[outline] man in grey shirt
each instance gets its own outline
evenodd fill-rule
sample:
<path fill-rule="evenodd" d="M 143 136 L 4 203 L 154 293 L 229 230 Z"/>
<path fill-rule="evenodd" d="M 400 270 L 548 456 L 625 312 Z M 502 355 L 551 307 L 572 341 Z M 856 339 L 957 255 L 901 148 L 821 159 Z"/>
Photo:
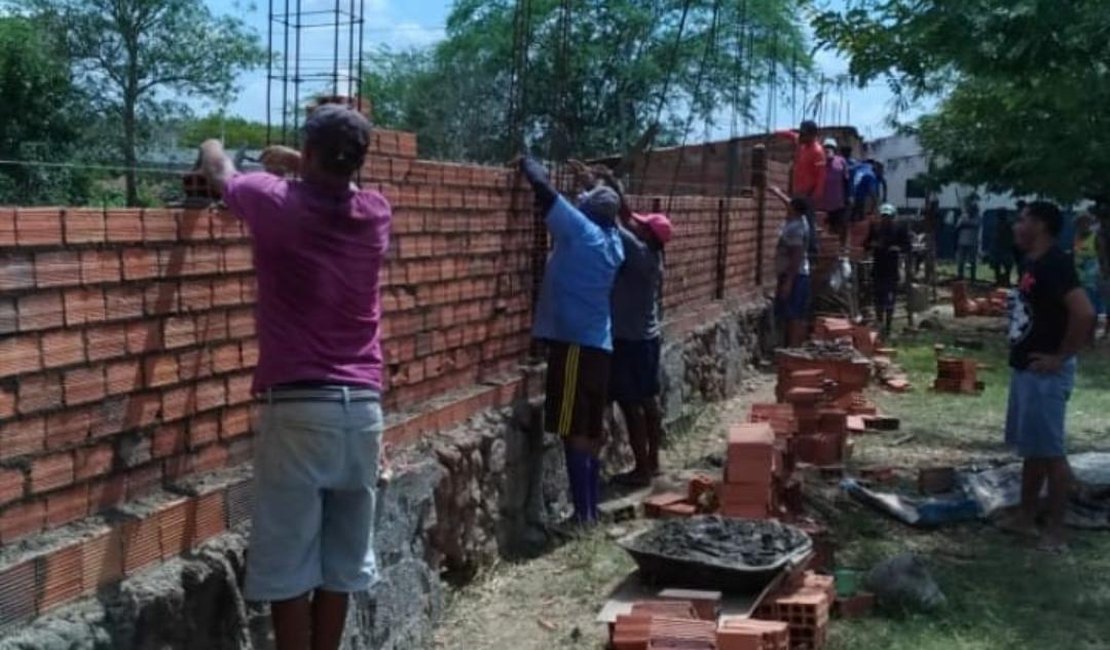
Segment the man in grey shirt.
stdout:
<path fill-rule="evenodd" d="M 965 277 L 965 265 L 970 265 L 970 279 L 973 283 L 976 279 L 980 239 L 980 219 L 978 201 L 978 197 L 974 194 L 967 199 L 965 214 L 961 216 L 956 225 L 957 239 L 957 248 L 956 252 L 957 264 L 957 277 L 962 281 Z"/>
<path fill-rule="evenodd" d="M 625 251 L 625 262 L 618 273 L 613 291 L 612 306 L 614 349 L 610 380 L 610 391 L 625 417 L 635 461 L 634 470 L 614 478 L 617 482 L 632 486 L 646 486 L 659 471 L 659 451 L 662 435 L 662 415 L 658 397 L 660 393 L 661 318 L 660 307 L 664 272 L 663 248 L 672 236 L 672 223 L 662 214 L 635 214 L 623 204 L 620 235 Z"/>

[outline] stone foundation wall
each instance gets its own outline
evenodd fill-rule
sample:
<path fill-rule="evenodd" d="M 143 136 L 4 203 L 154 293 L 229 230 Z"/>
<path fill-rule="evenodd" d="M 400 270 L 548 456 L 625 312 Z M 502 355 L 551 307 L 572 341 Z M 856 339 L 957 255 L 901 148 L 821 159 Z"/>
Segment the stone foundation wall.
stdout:
<path fill-rule="evenodd" d="M 383 580 L 369 594 L 357 596 L 351 610 L 346 648 L 411 649 L 429 647 L 434 626 L 443 610 L 445 583 L 465 581 L 497 557 L 530 557 L 548 548 L 545 527 L 567 512 L 562 446 L 555 437 L 542 433 L 540 401 L 521 399 L 510 408 L 486 412 L 453 431 L 425 440 L 393 461 L 394 476 L 380 495 L 376 543 Z M 245 604 L 240 591 L 247 531 L 239 529 L 209 542 L 195 552 L 127 580 L 97 596 L 60 609 L 0 640 L 0 650 L 78 650 L 100 648 L 242 650 L 271 647 L 266 609 Z M 663 353 L 663 399 L 668 425 L 677 426 L 705 403 L 734 394 L 758 355 L 765 305 L 718 305 L 671 320 Z M 606 452 L 610 472 L 624 469 L 613 465 L 628 456 L 618 444 Z"/>

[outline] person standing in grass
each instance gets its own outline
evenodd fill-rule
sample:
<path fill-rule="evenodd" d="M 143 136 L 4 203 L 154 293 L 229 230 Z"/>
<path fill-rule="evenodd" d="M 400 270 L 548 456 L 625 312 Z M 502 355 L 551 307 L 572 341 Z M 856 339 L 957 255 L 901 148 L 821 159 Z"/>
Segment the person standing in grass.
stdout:
<path fill-rule="evenodd" d="M 1079 280 L 1095 310 L 1096 318 L 1104 312 L 1100 287 L 1102 276 L 1100 265 L 1098 246 L 1098 238 L 1095 219 L 1090 213 L 1084 213 L 1075 220 L 1076 232 L 1072 252 Z"/>
<path fill-rule="evenodd" d="M 267 172 L 239 174 L 218 140 L 202 144 L 200 168 L 234 216 L 243 220 L 250 231 L 258 284 L 257 321 L 259 356 L 252 389 L 260 399 L 261 418 L 254 465 L 254 502 L 244 590 L 247 600 L 270 603 L 276 650 L 333 650 L 339 647 L 345 624 L 350 593 L 366 591 L 379 580 L 373 545 L 380 448 L 383 429 L 380 277 L 387 251 L 392 214 L 390 204 L 379 192 L 357 188 L 352 181 L 364 162 L 372 133 L 367 117 L 345 106 L 325 105 L 314 109 L 305 119 L 302 151 L 272 146 L 261 155 Z"/>
<path fill-rule="evenodd" d="M 533 336 L 547 345 L 546 401 L 544 418 L 546 431 L 560 435 L 564 443 L 567 473 L 577 524 L 590 525 L 598 521 L 600 496 L 600 452 L 603 440 L 604 415 L 609 402 L 609 380 L 613 347 L 611 299 L 614 282 L 625 256 L 616 222 L 622 199 L 614 189 L 599 185 L 580 195 L 574 205 L 552 187 L 546 170 L 531 158 L 520 157 L 519 168 L 531 184 L 553 240 L 535 312 Z"/>
<path fill-rule="evenodd" d="M 1046 482 L 1048 490 L 1048 517 L 1041 539 L 1041 549 L 1058 552 L 1066 550 L 1064 527 L 1071 473 L 1066 454 L 1065 437 L 1066 406 L 1074 386 L 1077 354 L 1088 341 L 1095 322 L 1094 310 L 1080 282 L 1071 259 L 1056 243 L 1064 223 L 1060 210 L 1050 202 L 1033 202 L 1026 206 L 1014 226 L 1015 243 L 1024 253 L 1024 267 L 1017 286 L 1011 293 L 1009 339 L 1012 374 L 1004 439 L 1023 459 L 1021 505 L 1017 516 L 1002 523 L 1006 528 L 1026 535 L 1038 535 L 1036 524 L 1040 494 Z"/>
<path fill-rule="evenodd" d="M 880 209 L 880 221 L 871 223 L 864 247 L 872 251 L 872 274 L 874 297 L 874 308 L 884 337 L 889 338 L 892 333 L 896 300 L 900 277 L 900 260 L 911 251 L 911 243 L 908 228 L 896 221 L 897 211 L 892 204 L 884 204 Z"/>

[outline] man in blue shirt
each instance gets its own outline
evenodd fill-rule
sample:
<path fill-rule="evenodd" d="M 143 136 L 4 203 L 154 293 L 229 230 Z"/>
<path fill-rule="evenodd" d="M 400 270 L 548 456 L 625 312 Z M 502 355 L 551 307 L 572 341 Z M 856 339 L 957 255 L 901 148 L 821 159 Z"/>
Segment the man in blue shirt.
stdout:
<path fill-rule="evenodd" d="M 536 311 L 532 335 L 548 346 L 545 415 L 545 430 L 561 435 L 564 441 L 568 475 L 577 523 L 596 523 L 600 498 L 600 451 L 613 345 L 612 337 L 611 296 L 616 275 L 625 257 L 616 221 L 622 200 L 617 192 L 601 185 L 581 195 L 574 206 L 551 186 L 546 170 L 532 159 L 522 158 L 519 166 L 532 186 L 555 244 L 547 263 Z"/>

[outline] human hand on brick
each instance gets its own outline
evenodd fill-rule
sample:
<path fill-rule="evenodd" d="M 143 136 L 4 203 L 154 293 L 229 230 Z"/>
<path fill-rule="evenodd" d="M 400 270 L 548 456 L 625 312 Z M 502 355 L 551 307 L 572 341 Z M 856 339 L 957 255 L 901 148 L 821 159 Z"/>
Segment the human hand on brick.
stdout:
<path fill-rule="evenodd" d="M 291 148 L 279 145 L 274 145 L 266 148 L 260 156 L 260 161 L 267 172 L 281 176 L 299 173 L 301 165 L 301 153 Z"/>

